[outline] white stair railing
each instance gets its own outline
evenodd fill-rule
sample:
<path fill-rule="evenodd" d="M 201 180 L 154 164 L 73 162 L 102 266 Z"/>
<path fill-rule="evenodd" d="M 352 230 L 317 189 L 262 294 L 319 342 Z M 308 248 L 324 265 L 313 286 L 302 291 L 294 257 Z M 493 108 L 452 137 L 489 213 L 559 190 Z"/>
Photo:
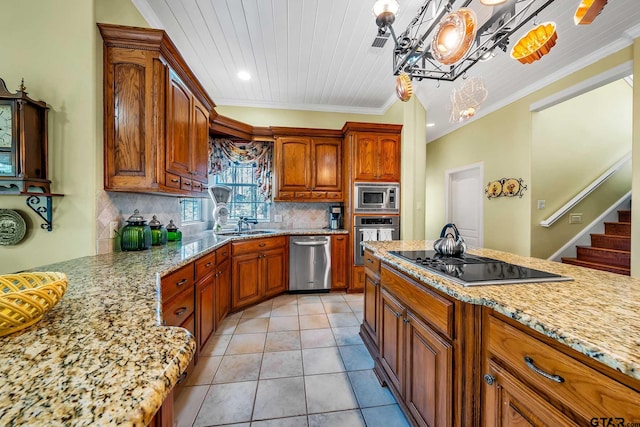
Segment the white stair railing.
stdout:
<path fill-rule="evenodd" d="M 539 223 L 544 227 L 549 227 L 585 198 L 588 195 L 601 185 L 610 177 L 623 167 L 626 163 L 631 161 L 632 153 L 630 152 L 624 156 L 610 168 L 574 197 L 549 217 Z"/>

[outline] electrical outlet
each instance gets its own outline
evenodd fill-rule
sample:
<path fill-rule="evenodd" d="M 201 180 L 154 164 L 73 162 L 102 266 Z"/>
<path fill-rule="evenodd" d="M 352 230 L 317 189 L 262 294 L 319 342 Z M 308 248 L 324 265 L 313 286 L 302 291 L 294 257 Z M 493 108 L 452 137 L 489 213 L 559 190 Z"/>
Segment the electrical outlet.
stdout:
<path fill-rule="evenodd" d="M 545 200 L 539 200 L 538 199 L 537 204 L 538 209 L 544 209 L 545 207 Z"/>
<path fill-rule="evenodd" d="M 112 238 L 116 238 L 117 231 L 119 227 L 119 222 L 117 221 L 111 221 L 109 224 L 109 238 L 114 239 Z"/>
<path fill-rule="evenodd" d="M 569 217 L 569 223 L 572 224 L 581 224 L 582 222 L 582 213 L 576 213 L 574 214 L 570 214 Z"/>
<path fill-rule="evenodd" d="M 274 222 L 277 223 L 281 223 L 283 218 L 282 219 L 282 215 L 274 215 Z"/>

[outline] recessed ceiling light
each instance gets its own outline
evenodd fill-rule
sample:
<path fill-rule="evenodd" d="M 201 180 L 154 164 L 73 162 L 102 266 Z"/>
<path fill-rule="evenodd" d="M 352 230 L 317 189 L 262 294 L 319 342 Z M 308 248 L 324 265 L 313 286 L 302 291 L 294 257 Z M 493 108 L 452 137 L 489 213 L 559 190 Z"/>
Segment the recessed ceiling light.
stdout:
<path fill-rule="evenodd" d="M 244 80 L 249 80 L 251 79 L 251 75 L 246 71 L 239 71 L 237 75 L 239 79 Z"/>
<path fill-rule="evenodd" d="M 428 123 L 427 122 L 426 127 L 434 127 L 435 125 L 435 123 Z"/>

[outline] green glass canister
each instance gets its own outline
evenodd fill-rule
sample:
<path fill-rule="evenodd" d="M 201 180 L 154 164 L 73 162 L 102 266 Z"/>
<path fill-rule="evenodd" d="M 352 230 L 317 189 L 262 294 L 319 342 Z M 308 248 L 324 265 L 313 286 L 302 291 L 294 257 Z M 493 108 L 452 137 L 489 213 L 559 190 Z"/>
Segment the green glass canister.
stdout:
<path fill-rule="evenodd" d="M 166 228 L 161 224 L 156 215 L 153 215 L 152 219 L 149 223 L 149 227 L 151 228 L 152 246 L 163 245 L 167 245 L 168 236 L 168 232 Z"/>
<path fill-rule="evenodd" d="M 170 220 L 169 223 L 166 228 L 168 233 L 168 241 L 181 241 L 182 237 L 182 233 L 177 227 L 174 223 L 173 220 Z"/>
<path fill-rule="evenodd" d="M 151 247 L 152 239 L 151 229 L 137 209 L 133 213 L 126 221 L 128 223 L 123 228 L 121 232 L 121 247 L 122 251 L 136 251 L 148 249 Z"/>

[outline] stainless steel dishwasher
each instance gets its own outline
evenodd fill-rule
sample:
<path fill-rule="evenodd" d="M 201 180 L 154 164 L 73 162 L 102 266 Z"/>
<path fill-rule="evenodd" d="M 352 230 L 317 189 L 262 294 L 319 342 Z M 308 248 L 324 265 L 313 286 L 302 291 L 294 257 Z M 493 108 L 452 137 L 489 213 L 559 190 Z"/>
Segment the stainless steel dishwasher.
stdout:
<path fill-rule="evenodd" d="M 331 267 L 330 236 L 289 236 L 290 257 L 289 268 L 289 291 L 301 293 L 306 292 L 329 292 L 331 285 Z"/>

